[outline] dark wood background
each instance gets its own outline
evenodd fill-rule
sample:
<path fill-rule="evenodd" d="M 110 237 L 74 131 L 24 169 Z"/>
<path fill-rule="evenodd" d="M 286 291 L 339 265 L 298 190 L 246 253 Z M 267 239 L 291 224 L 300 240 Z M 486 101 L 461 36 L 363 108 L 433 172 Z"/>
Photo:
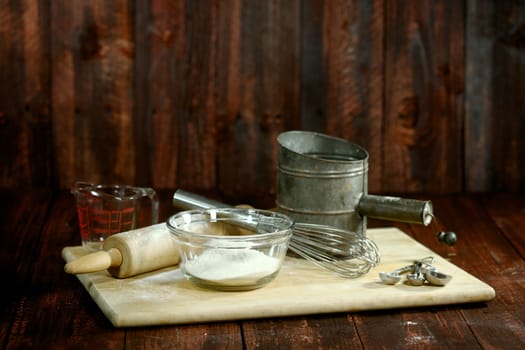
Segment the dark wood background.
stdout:
<path fill-rule="evenodd" d="M 198 1 L 139 0 L 91 1 L 49 0 L 36 1 L 0 0 L 0 188 L 69 188 L 75 180 L 128 183 L 161 189 L 178 188 L 200 191 L 217 191 L 225 197 L 258 205 L 270 205 L 275 189 L 277 134 L 292 129 L 313 130 L 348 139 L 365 147 L 370 152 L 369 193 L 442 193 L 525 190 L 525 1 L 473 0 L 345 0 Z"/>

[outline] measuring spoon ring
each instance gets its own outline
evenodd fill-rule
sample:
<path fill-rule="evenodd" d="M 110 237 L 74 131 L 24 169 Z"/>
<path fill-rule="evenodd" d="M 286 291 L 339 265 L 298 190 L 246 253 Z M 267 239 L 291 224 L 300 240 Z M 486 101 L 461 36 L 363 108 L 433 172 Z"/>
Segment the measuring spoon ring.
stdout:
<path fill-rule="evenodd" d="M 389 284 L 393 285 L 397 283 L 401 280 L 401 274 L 415 270 L 414 269 L 415 263 L 401 268 L 399 268 L 391 272 L 380 272 L 379 275 L 380 278 L 383 283 Z"/>

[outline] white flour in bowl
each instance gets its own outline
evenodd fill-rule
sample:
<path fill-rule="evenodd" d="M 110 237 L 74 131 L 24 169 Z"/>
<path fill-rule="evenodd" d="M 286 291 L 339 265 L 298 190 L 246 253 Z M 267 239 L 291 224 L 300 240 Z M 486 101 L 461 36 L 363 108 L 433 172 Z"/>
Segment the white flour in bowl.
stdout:
<path fill-rule="evenodd" d="M 199 279 L 204 280 L 231 285 L 242 285 L 256 282 L 260 279 L 275 273 L 279 267 L 279 259 L 268 256 L 261 252 L 249 249 L 218 249 L 209 249 L 199 256 L 185 264 L 185 269 L 187 273 Z"/>

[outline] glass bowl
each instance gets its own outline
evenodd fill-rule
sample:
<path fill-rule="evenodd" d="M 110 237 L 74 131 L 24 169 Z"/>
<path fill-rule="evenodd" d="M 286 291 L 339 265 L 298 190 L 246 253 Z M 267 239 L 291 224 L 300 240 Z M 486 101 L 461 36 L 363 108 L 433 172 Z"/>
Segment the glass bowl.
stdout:
<path fill-rule="evenodd" d="M 202 209 L 179 212 L 167 219 L 167 227 L 177 243 L 181 259 L 181 269 L 186 278 L 198 286 L 215 290 L 232 291 L 252 290 L 265 286 L 277 276 L 287 252 L 294 225 L 293 219 L 284 214 L 258 209 L 234 208 Z"/>

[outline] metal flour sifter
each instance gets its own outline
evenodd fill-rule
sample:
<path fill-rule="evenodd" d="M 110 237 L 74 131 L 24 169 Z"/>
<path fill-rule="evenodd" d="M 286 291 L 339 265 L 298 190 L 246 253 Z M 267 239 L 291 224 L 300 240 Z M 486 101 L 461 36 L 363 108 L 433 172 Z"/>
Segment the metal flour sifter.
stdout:
<path fill-rule="evenodd" d="M 451 245 L 456 242 L 455 232 L 438 232 L 437 224 L 433 213 L 433 207 L 431 201 L 426 201 L 368 194 L 368 152 L 360 146 L 339 138 L 319 133 L 306 131 L 289 131 L 280 134 L 277 139 L 278 145 L 276 199 L 276 210 L 287 214 L 299 222 L 327 225 L 354 232 L 364 237 L 366 237 L 367 217 L 403 222 L 422 224 L 426 226 L 433 222 L 435 231 L 440 242 Z"/>

